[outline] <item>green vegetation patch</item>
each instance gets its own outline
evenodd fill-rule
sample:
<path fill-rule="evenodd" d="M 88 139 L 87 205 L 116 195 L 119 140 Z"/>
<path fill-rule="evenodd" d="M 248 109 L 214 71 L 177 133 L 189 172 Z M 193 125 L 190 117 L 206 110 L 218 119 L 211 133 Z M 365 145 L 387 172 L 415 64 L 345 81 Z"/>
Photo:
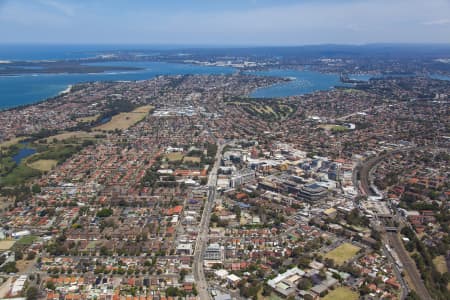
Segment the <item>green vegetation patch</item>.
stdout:
<path fill-rule="evenodd" d="M 28 246 L 32 244 L 34 244 L 32 243 L 38 239 L 38 237 L 37 236 L 29 235 L 27 236 L 25 236 L 19 239 L 17 242 L 18 245 L 23 245 Z"/>
<path fill-rule="evenodd" d="M 433 263 L 437 271 L 443 274 L 447 272 L 447 265 L 445 257 L 442 255 L 438 255 L 440 256 L 437 256 L 433 259 Z"/>
<path fill-rule="evenodd" d="M 323 298 L 321 299 L 328 300 L 355 300 L 359 299 L 359 295 L 358 293 L 353 291 L 347 287 L 338 287 Z"/>
<path fill-rule="evenodd" d="M 16 186 L 24 183 L 30 179 L 33 178 L 37 177 L 41 175 L 41 172 L 37 170 L 31 168 L 22 163 L 21 164 L 12 170 L 9 174 L 4 177 L 0 178 L 0 186 Z"/>
<path fill-rule="evenodd" d="M 344 126 L 338 125 L 336 125 L 332 127 L 331 130 L 334 133 L 340 132 L 344 132 L 349 130 L 350 129 Z"/>
<path fill-rule="evenodd" d="M 201 161 L 201 157 L 187 156 L 183 158 L 183 162 L 187 162 L 200 163 Z"/>
<path fill-rule="evenodd" d="M 84 141 L 82 145 L 58 143 L 53 144 L 37 143 L 30 143 L 26 145 L 18 144 L 10 147 L 6 154 L 5 152 L 0 159 L 0 187 L 16 187 L 25 184 L 34 178 L 41 176 L 43 171 L 48 171 L 55 166 L 63 162 L 82 149 L 88 142 L 93 143 L 92 141 Z M 12 158 L 24 147 L 36 149 L 37 153 L 29 157 L 25 158 L 17 165 Z"/>
<path fill-rule="evenodd" d="M 49 171 L 54 168 L 57 164 L 58 162 L 55 160 L 49 160 L 41 159 L 29 164 L 29 167 L 39 170 L 44 172 Z"/>
<path fill-rule="evenodd" d="M 27 160 L 27 163 L 31 164 L 40 160 L 55 160 L 58 164 L 63 162 L 70 157 L 81 150 L 82 147 L 78 145 L 58 144 L 57 145 L 53 145 L 43 149 L 38 149 L 44 151 L 34 155 Z"/>
<path fill-rule="evenodd" d="M 325 258 L 333 259 L 334 261 L 337 265 L 341 265 L 343 264 L 353 257 L 359 252 L 361 248 L 358 247 L 349 243 L 344 243 L 326 254 Z"/>
<path fill-rule="evenodd" d="M 104 208 L 100 210 L 97 213 L 97 217 L 101 218 L 105 218 L 111 216 L 113 214 L 113 210 L 109 208 Z"/>
<path fill-rule="evenodd" d="M 86 248 L 86 249 L 90 250 L 88 249 L 95 249 L 95 248 L 98 243 L 97 241 L 93 241 L 89 242 L 89 243 Z"/>
<path fill-rule="evenodd" d="M 164 156 L 171 162 L 178 161 L 181 161 L 183 158 L 183 153 L 181 152 L 173 152 L 172 153 L 168 153 Z"/>
<path fill-rule="evenodd" d="M 243 99 L 233 99 L 233 101 L 228 102 L 228 105 L 232 105 L 240 108 L 250 115 L 260 118 L 267 121 L 273 121 L 282 120 L 290 117 L 296 110 L 296 105 L 292 103 L 288 103 L 284 101 L 280 100 L 270 99 Z"/>

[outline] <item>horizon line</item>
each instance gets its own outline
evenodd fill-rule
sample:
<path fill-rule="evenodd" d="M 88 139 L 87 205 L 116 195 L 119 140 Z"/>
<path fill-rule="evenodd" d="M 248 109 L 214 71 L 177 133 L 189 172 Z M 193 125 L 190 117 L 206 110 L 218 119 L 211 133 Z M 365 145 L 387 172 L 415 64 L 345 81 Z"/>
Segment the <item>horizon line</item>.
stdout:
<path fill-rule="evenodd" d="M 276 48 L 303 47 L 326 46 L 351 46 L 355 47 L 374 46 L 422 46 L 426 45 L 439 46 L 450 46 L 450 42 L 381 42 L 359 43 L 322 43 L 300 44 L 210 44 L 204 43 L 193 44 L 171 43 L 119 43 L 113 42 L 109 43 L 92 43 L 88 42 L 84 43 L 75 43 L 65 42 L 61 43 L 53 42 L 0 42 L 0 45 L 5 46 L 37 45 L 40 46 L 161 46 L 180 47 L 223 48 L 260 48 L 271 47 Z"/>

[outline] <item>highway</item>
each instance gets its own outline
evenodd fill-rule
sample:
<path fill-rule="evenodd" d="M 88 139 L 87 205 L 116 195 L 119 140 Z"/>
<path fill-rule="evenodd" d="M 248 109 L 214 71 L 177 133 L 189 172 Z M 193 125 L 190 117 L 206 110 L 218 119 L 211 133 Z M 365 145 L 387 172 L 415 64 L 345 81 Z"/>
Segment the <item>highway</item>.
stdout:
<path fill-rule="evenodd" d="M 207 245 L 209 230 L 209 225 L 211 214 L 214 204 L 216 198 L 217 172 L 220 165 L 221 156 L 223 149 L 226 144 L 223 144 L 218 146 L 215 163 L 209 175 L 208 184 L 208 198 L 203 211 L 196 243 L 194 254 L 193 271 L 199 298 L 202 300 L 212 299 L 208 290 L 208 284 L 205 278 L 203 263 L 203 255 Z"/>
<path fill-rule="evenodd" d="M 421 299 L 427 300 L 428 299 L 432 299 L 428 291 L 425 286 L 420 274 L 417 269 L 415 264 L 409 256 L 405 249 L 398 233 L 396 232 L 388 232 L 384 234 L 385 244 L 389 244 L 392 249 L 397 253 L 400 260 L 403 265 L 403 269 L 409 278 L 413 288 Z M 368 196 L 373 194 L 370 188 L 370 175 L 372 171 L 379 163 L 392 154 L 410 150 L 419 150 L 423 148 L 415 147 L 409 147 L 407 148 L 392 150 L 378 156 L 370 158 L 363 163 L 363 164 L 356 168 L 356 171 L 359 172 L 362 192 Z M 402 298 L 406 297 L 405 293 L 408 289 L 403 282 L 402 278 L 398 278 L 402 284 L 403 293 Z"/>

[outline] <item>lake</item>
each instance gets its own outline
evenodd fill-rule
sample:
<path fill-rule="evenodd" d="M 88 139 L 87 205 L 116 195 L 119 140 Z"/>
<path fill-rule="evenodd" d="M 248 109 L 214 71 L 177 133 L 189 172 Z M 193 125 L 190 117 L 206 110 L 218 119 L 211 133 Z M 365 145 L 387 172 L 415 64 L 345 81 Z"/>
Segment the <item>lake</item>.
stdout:
<path fill-rule="evenodd" d="M 19 151 L 16 155 L 12 157 L 16 164 L 18 165 L 24 159 L 36 153 L 37 152 L 35 149 L 29 148 L 23 148 L 19 150 Z"/>

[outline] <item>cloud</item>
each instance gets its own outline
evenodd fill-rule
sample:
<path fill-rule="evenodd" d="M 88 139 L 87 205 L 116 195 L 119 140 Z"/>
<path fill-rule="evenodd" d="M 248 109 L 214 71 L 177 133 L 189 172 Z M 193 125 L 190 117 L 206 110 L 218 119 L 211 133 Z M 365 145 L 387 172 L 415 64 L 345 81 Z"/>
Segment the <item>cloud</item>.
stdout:
<path fill-rule="evenodd" d="M 195 11 L 187 12 L 174 12 L 171 16 L 162 18 L 156 14 L 144 12 L 129 12 L 133 17 L 127 19 L 135 20 L 128 25 L 139 30 L 142 20 L 155 20 L 147 24 L 147 28 L 153 28 L 149 32 L 158 28 L 159 32 L 180 37 L 181 33 L 187 36 L 195 36 L 196 32 L 209 42 L 271 44 L 349 43 L 386 42 L 448 42 L 447 35 L 429 29 L 419 28 L 420 19 L 442 19 L 450 9 L 450 1 L 438 0 L 429 0 L 425 3 L 419 0 L 362 0 L 360 1 L 326 1 L 322 2 L 310 1 L 288 5 L 276 5 L 272 7 L 262 7 L 244 10 L 212 11 L 199 13 Z"/>
<path fill-rule="evenodd" d="M 3 23 L 7 25 L 5 29 L 8 28 L 7 32 L 12 34 L 16 33 L 13 31 L 25 28 L 31 33 L 38 35 L 42 34 L 43 27 L 53 27 L 60 26 L 65 23 L 67 23 L 67 15 L 58 11 L 47 10 L 40 2 L 27 3 L 19 0 L 20 1 L 8 1 L 0 11 L 0 27 L 3 27 L 1 23 Z"/>
<path fill-rule="evenodd" d="M 211 5 L 205 9 L 203 1 L 198 0 L 181 6 L 173 4 L 178 1 L 135 1 L 132 5 L 124 1 L 104 0 L 89 1 L 85 0 L 36 0 L 32 1 L 17 0 L 6 2 L 0 10 L 0 34 L 3 42 L 25 41 L 30 42 L 36 41 L 58 43 L 161 43 L 184 44 L 241 44 L 288 45 L 330 43 L 416 42 L 449 42 L 450 27 L 437 25 L 445 25 L 449 23 L 450 0 L 337 0 L 315 1 L 311 0 L 297 1 L 254 1 L 254 5 L 243 5 L 241 0 L 232 0 L 225 6 L 215 7 Z"/>
<path fill-rule="evenodd" d="M 65 2 L 54 0 L 39 0 L 39 2 L 43 5 L 55 10 L 67 16 L 71 17 L 75 15 L 75 7 Z"/>
<path fill-rule="evenodd" d="M 433 20 L 424 22 L 421 24 L 429 26 L 438 25 L 446 25 L 450 24 L 450 19 L 436 19 L 438 20 Z"/>

